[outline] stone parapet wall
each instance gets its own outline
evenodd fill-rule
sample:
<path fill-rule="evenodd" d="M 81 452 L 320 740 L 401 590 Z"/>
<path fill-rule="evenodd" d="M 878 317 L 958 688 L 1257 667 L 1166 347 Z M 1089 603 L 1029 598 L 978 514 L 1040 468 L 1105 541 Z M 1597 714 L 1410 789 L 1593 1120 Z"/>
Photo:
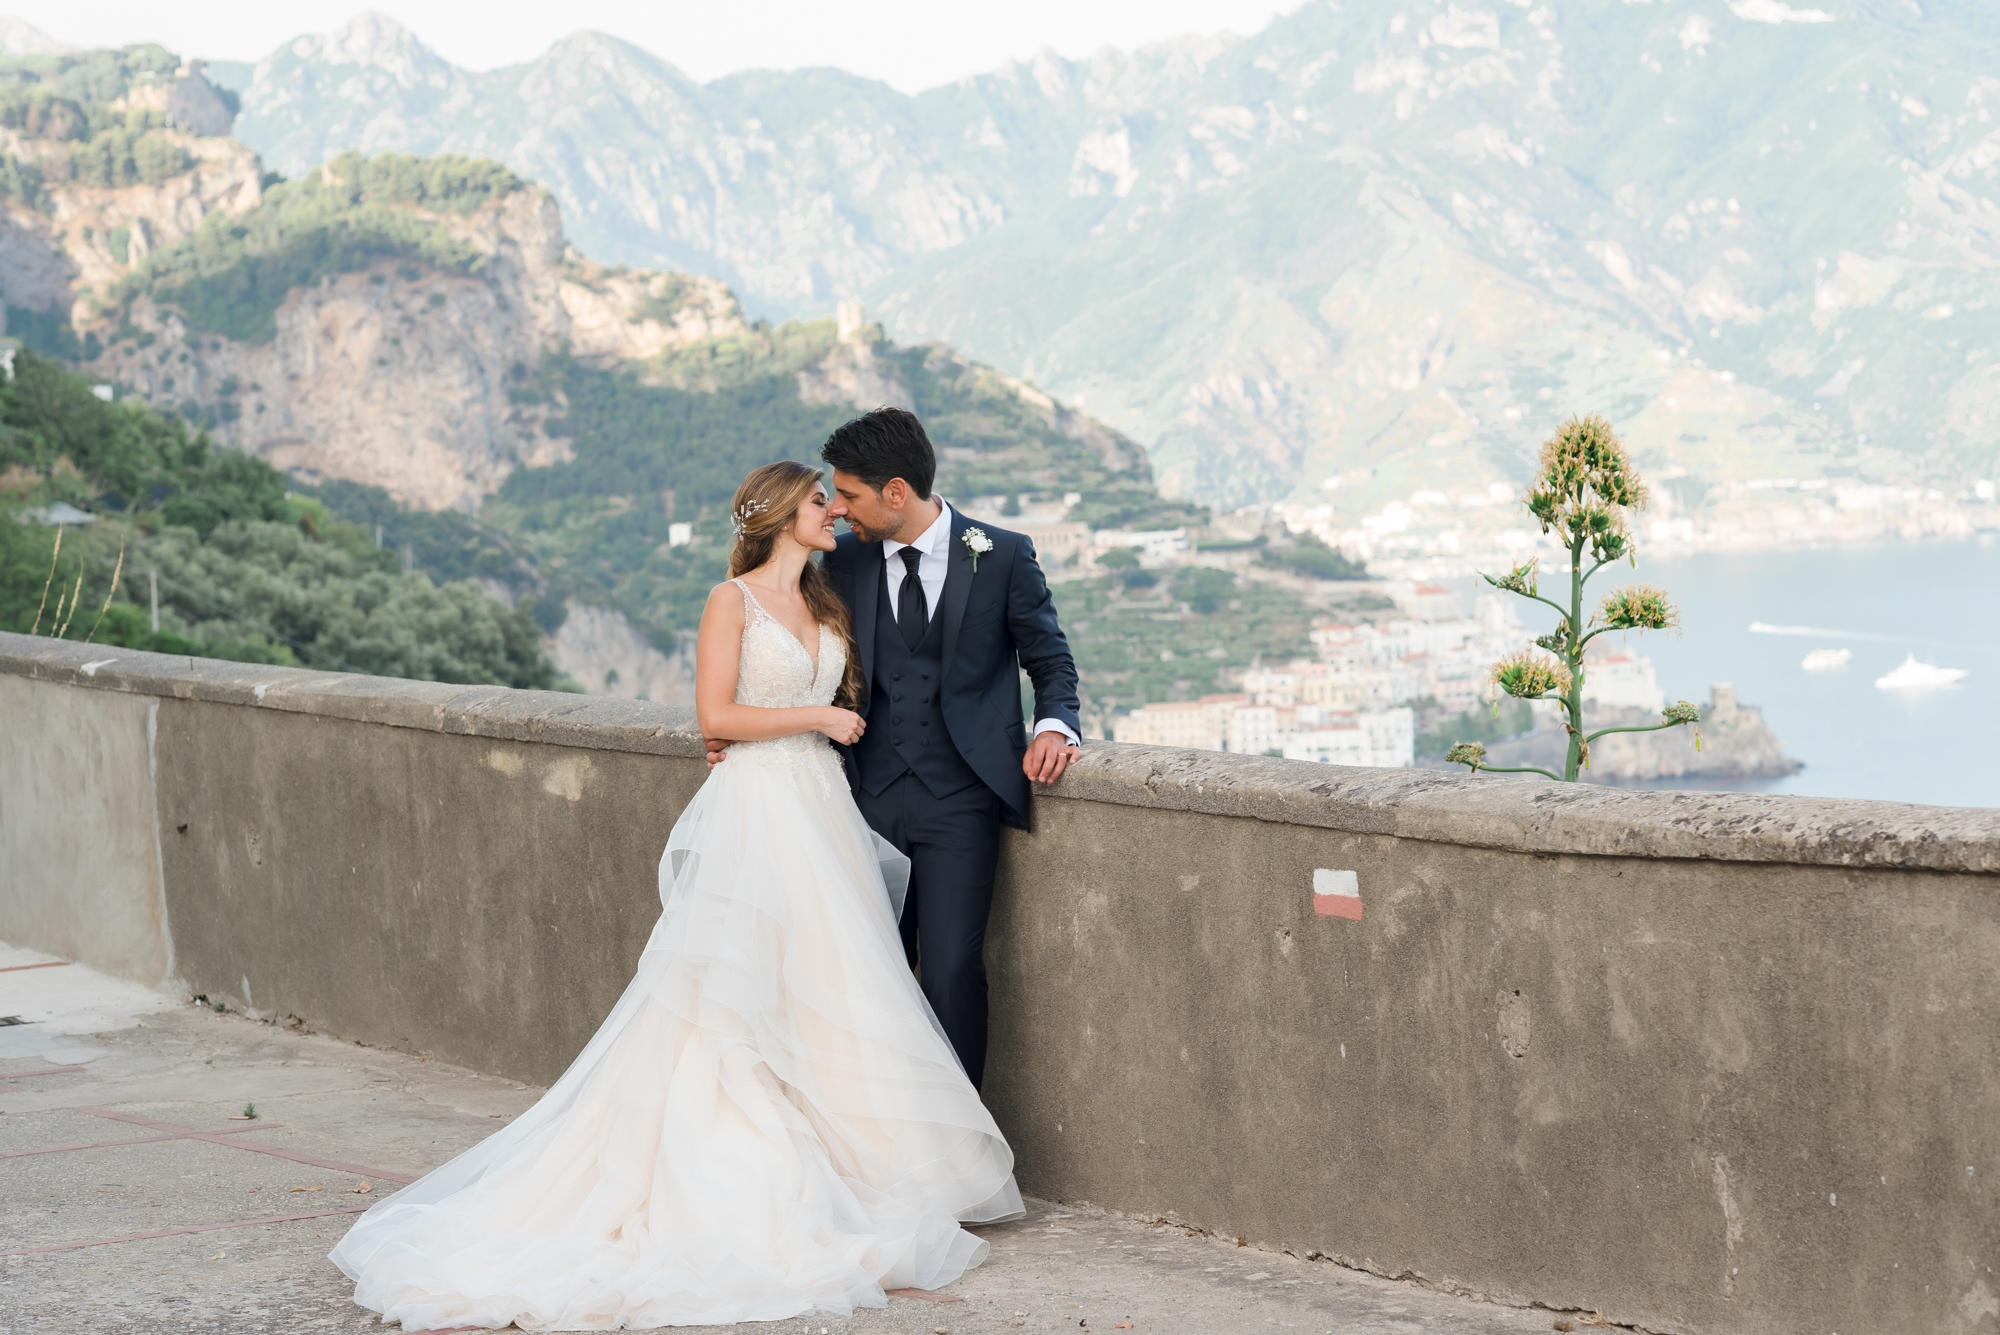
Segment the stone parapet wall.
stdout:
<path fill-rule="evenodd" d="M 1025 1191 L 1185 1221 L 1247 1242 L 1670 1332 L 2000 1332 L 2000 1199 L 2000 812 L 1731 794 L 1625 792 L 1494 776 L 1347 769 L 1171 749 L 1096 745 L 1037 809 L 1034 835 L 1008 834 L 989 950 L 996 1015 L 987 1096 L 1016 1149 Z M 0 634 L 0 936 L 269 1017 L 537 1082 L 553 1079 L 619 995 L 658 910 L 655 868 L 670 826 L 704 775 L 691 709 L 640 702 L 410 682 L 172 658 Z M 1354 872 L 1360 919 L 1315 912 L 1315 872 Z"/>

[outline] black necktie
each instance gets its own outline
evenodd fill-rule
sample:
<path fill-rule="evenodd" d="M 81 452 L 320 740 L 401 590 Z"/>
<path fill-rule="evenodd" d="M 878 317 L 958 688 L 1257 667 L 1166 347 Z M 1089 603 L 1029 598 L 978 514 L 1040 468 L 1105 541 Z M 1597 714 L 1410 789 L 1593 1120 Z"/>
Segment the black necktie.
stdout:
<path fill-rule="evenodd" d="M 899 554 L 905 567 L 906 573 L 899 592 L 897 604 L 897 619 L 900 630 L 908 648 L 914 651 L 922 640 L 926 631 L 928 612 L 926 596 L 919 574 L 922 553 L 914 547 L 905 547 Z"/>

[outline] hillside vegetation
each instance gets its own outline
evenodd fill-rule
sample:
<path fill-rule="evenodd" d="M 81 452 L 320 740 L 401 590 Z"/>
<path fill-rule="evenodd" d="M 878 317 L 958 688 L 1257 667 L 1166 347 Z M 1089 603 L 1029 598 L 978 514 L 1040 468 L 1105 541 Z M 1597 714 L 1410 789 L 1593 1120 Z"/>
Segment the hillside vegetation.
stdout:
<path fill-rule="evenodd" d="M 98 404 L 73 377 L 56 399 L 91 420 L 83 441 L 25 453 L 21 503 L 63 498 L 101 516 L 67 541 L 62 578 L 108 581 L 120 541 L 136 545 L 99 639 L 192 646 L 191 651 L 454 680 L 547 681 L 534 635 L 559 632 L 574 605 L 609 608 L 662 654 L 686 648 L 709 589 L 726 574 L 728 498 L 745 471 L 779 456 L 812 460 L 831 429 L 867 406 L 905 403 L 923 416 L 940 456 L 939 490 L 959 503 L 1069 502 L 1069 518 L 1097 528 L 1200 526 L 1202 507 L 1160 497 L 1136 443 L 1034 388 L 939 345 L 898 346 L 875 325 L 840 333 L 834 320 L 753 322 L 714 280 L 596 265 L 562 246 L 559 217 L 538 189 L 491 161 L 345 153 L 289 182 L 249 171 L 237 146 L 208 140 L 173 189 L 214 201 L 197 225 L 127 211 L 152 207 L 144 191 L 83 196 L 75 180 L 43 185 L 64 209 L 86 208 L 101 231 L 36 224 L 73 264 L 110 277 L 9 318 L 16 331 L 113 381 L 123 405 Z M 1160 698 L 1278 644 L 1251 620 L 1304 624 L 1299 607 L 1205 591 L 1197 600 L 1209 634 L 1196 673 L 1128 669 L 1125 649 L 1080 643 L 1090 684 L 1117 685 L 1117 698 Z M 26 589 L 54 533 L 10 530 L 9 588 Z M 162 640 L 129 608 L 132 561 L 161 576 Z M 107 444 L 117 431 L 152 433 L 160 442 L 123 466 Z M 1119 637 L 1161 611 L 1101 619 Z M 34 608 L 7 604 L 7 625 L 32 625 Z M 28 361 L 22 386 L 42 384 L 48 363 Z M 19 140 L 42 163 L 61 145 Z M 604 668 L 578 660 L 578 675 L 603 682 Z M 216 450 L 195 424 L 243 450 Z M 480 590 L 505 592 L 511 612 Z M 258 454 L 294 471 L 287 481 Z"/>
<path fill-rule="evenodd" d="M 15 350 L 12 376 L 0 382 L 0 628 L 149 650 L 455 682 L 547 687 L 556 683 L 532 620 L 465 582 L 436 586 L 425 574 L 404 574 L 395 551 L 377 548 L 364 528 L 339 520 L 318 500 L 288 495 L 282 476 L 258 458 L 213 448 L 206 437 L 143 407 L 101 402 L 87 381 L 26 350 Z M 90 509 L 96 522 L 64 529 L 22 521 L 23 511 L 58 503 Z M 147 572 L 158 576 L 161 629 L 151 627 Z"/>
<path fill-rule="evenodd" d="M 469 213 L 524 186 L 516 176 L 494 162 L 450 156 L 424 160 L 389 153 L 370 159 L 348 152 L 296 182 L 275 182 L 258 207 L 238 216 L 212 212 L 195 235 L 153 255 L 116 291 L 123 303 L 142 293 L 182 314 L 192 329 L 254 344 L 268 342 L 276 333 L 276 313 L 289 293 L 332 275 L 362 271 L 385 259 L 400 259 L 450 273 L 475 274 L 485 261 L 481 251 L 424 217 L 423 212 Z"/>
<path fill-rule="evenodd" d="M 27 163 L 10 153 L 0 155 L 0 196 L 40 207 L 48 184 L 72 182 L 93 188 L 116 188 L 139 184 L 157 185 L 187 169 L 192 161 L 186 151 L 163 132 L 167 120 L 157 111 L 120 109 L 110 106 L 142 75 L 167 76 L 178 68 L 179 58 L 158 45 L 144 44 L 113 51 L 96 51 L 54 56 L 0 58 L 0 127 L 60 146 Z"/>
<path fill-rule="evenodd" d="M 593 368 L 563 354 L 550 355 L 532 374 L 522 367 L 513 392 L 523 402 L 560 404 L 544 429 L 571 445 L 570 461 L 514 472 L 480 514 L 485 526 L 533 555 L 548 600 L 574 598 L 617 608 L 668 652 L 696 627 L 708 590 L 725 574 L 728 500 L 745 472 L 781 456 L 817 463 L 817 449 L 834 427 L 857 413 L 854 404 L 803 402 L 795 368 L 837 354 L 832 321 L 781 326 L 729 340 L 722 376 L 702 347 L 677 351 L 670 365 L 680 379 L 707 382 L 709 389 L 653 383 L 635 367 Z M 939 452 L 938 490 L 959 500 L 997 493 L 1082 497 L 1077 517 L 1104 527 L 1198 523 L 1200 510 L 1158 497 L 1136 452 L 1108 463 L 1043 416 L 1006 381 L 942 348 L 900 348 L 878 342 L 864 353 L 879 372 L 904 388 Z M 670 546 L 675 521 L 694 525 L 694 544 Z"/>

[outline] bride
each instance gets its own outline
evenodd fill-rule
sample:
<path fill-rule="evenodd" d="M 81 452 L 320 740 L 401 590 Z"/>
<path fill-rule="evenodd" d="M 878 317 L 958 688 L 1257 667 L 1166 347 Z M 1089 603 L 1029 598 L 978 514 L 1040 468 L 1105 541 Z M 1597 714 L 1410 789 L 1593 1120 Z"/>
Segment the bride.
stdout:
<path fill-rule="evenodd" d="M 675 823 L 660 868 L 662 912 L 626 992 L 572 1066 L 535 1106 L 507 1128 L 369 1210 L 331 1253 L 364 1306 L 411 1331 L 470 1326 L 572 1331 L 767 1320 L 885 1305 L 887 1289 L 942 1287 L 985 1258 L 987 1244 L 959 1227 L 1020 1214 L 1010 1149 L 960 1067 L 905 961 L 891 895 L 907 877 L 907 864 L 864 825 L 829 739 L 851 744 L 863 730 L 848 613 L 811 557 L 835 546 L 828 494 L 815 469 L 785 461 L 754 470 L 735 493 L 731 580 L 712 591 L 698 632 L 697 706 L 703 734 L 739 739 Z"/>

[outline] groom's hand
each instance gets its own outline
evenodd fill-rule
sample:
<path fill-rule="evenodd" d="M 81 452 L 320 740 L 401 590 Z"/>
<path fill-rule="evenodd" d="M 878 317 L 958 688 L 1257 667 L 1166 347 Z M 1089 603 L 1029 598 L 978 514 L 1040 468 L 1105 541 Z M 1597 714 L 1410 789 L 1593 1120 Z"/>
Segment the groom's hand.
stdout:
<path fill-rule="evenodd" d="M 1080 755 L 1080 750 L 1056 732 L 1046 731 L 1037 735 L 1028 748 L 1023 761 L 1024 774 L 1032 781 L 1052 785 Z"/>
<path fill-rule="evenodd" d="M 705 737 L 706 759 L 710 770 L 726 758 L 726 749 L 733 744 L 732 740 L 710 737 Z"/>

